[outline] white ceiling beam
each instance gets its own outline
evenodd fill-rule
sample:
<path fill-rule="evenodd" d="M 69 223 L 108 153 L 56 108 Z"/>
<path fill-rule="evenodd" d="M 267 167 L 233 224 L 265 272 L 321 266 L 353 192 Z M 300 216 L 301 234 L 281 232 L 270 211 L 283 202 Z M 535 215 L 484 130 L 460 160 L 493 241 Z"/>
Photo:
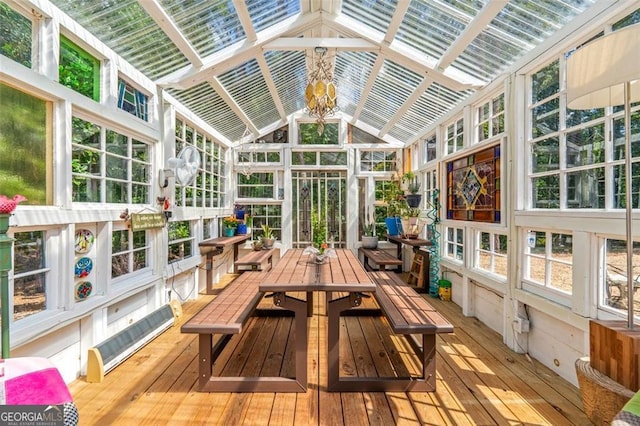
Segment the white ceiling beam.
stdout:
<path fill-rule="evenodd" d="M 257 35 L 249 14 L 247 6 L 245 0 L 233 0 L 234 7 L 235 7 L 238 18 L 242 26 L 246 36 L 247 41 L 251 42 L 255 42 L 257 39 Z"/>
<path fill-rule="evenodd" d="M 409 7 L 410 3 L 409 1 L 402 1 L 398 3 L 384 37 L 384 42 L 389 46 L 394 39 L 399 27 L 400 26 Z"/>
<path fill-rule="evenodd" d="M 505 7 L 507 3 L 502 0 L 492 0 L 481 9 L 476 16 L 449 47 L 439 60 L 436 67 L 442 70 L 451 64 L 467 47 L 487 26 L 497 15 Z"/>
<path fill-rule="evenodd" d="M 353 114 L 351 123 L 354 124 L 359 120 L 359 117 L 363 109 L 369 94 L 377 78 L 381 68 L 384 62 L 384 58 L 380 55 L 378 55 L 370 73 L 369 78 L 361 94 L 360 101 Z"/>
<path fill-rule="evenodd" d="M 261 71 L 266 83 L 272 99 L 280 116 L 281 120 L 286 120 L 287 115 L 282 104 L 281 100 L 274 82 L 269 68 L 267 63 L 263 55 L 259 54 L 256 59 L 260 67 Z"/>
<path fill-rule="evenodd" d="M 459 71 L 448 69 L 444 72 L 436 69 L 436 61 L 428 58 L 424 53 L 403 43 L 394 40 L 391 46 L 387 46 L 382 43 L 384 35 L 346 16 L 340 16 L 335 18 L 329 19 L 325 18 L 324 23 L 334 28 L 343 36 L 356 38 L 360 37 L 374 44 L 380 44 L 380 52 L 387 58 L 410 69 L 424 75 L 427 71 L 432 79 L 436 82 L 450 88 L 455 91 L 461 91 L 469 89 L 476 89 L 484 86 L 487 82 L 475 78 Z"/>
<path fill-rule="evenodd" d="M 238 42 L 204 58 L 201 66 L 189 66 L 185 67 L 157 80 L 156 83 L 162 87 L 171 87 L 183 90 L 190 88 L 245 62 L 252 59 L 260 53 L 263 45 L 283 36 L 289 36 L 301 33 L 319 24 L 322 16 L 318 12 L 307 15 L 296 15 L 257 33 L 257 39 L 253 43 L 245 40 Z"/>
<path fill-rule="evenodd" d="M 139 5 L 149 14 L 159 27 L 176 46 L 180 51 L 190 62 L 195 67 L 199 67 L 203 65 L 203 60 L 196 50 L 180 30 L 177 25 L 169 15 L 164 10 L 157 0 L 138 0 Z"/>
<path fill-rule="evenodd" d="M 314 37 L 282 37 L 263 45 L 263 50 L 301 50 L 312 49 L 316 47 L 325 47 L 329 49 L 333 49 L 349 51 L 378 51 L 380 48 L 376 45 L 360 38 Z"/>
<path fill-rule="evenodd" d="M 426 77 L 422 81 L 420 85 L 412 92 L 411 96 L 408 97 L 403 104 L 397 111 L 388 121 L 385 125 L 380 131 L 378 137 L 383 138 L 381 137 L 385 136 L 396 123 L 411 107 L 422 95 L 429 87 L 433 83 L 433 79 Z"/>
<path fill-rule="evenodd" d="M 259 134 L 259 130 L 252 121 L 246 114 L 220 82 L 216 77 L 212 77 L 209 83 L 214 89 L 218 94 L 245 124 L 253 134 Z"/>

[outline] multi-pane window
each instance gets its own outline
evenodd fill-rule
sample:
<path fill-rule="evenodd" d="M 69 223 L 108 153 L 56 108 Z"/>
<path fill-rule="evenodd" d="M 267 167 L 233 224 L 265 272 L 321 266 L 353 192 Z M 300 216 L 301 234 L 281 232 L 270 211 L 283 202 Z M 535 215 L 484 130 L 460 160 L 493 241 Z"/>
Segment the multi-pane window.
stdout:
<path fill-rule="evenodd" d="M 59 83 L 72 89 L 98 102 L 100 101 L 100 61 L 69 40 L 65 36 L 60 36 L 60 52 L 59 75 Z"/>
<path fill-rule="evenodd" d="M 213 237 L 213 227 L 215 223 L 214 219 L 210 218 L 206 218 L 205 220 L 204 218 L 202 223 L 203 229 L 203 235 L 202 237 L 204 241 Z"/>
<path fill-rule="evenodd" d="M 28 198 L 27 203 L 35 205 L 43 205 L 52 204 L 53 180 L 48 177 L 53 165 L 47 156 L 47 142 L 52 132 L 47 130 L 51 125 L 51 121 L 48 117 L 50 109 L 46 102 L 0 83 L 0 192 L 16 194 L 22 194 Z"/>
<path fill-rule="evenodd" d="M 128 112 L 133 115 L 143 120 L 148 121 L 148 109 L 149 97 L 144 93 L 134 87 L 134 86 L 120 78 L 118 80 L 118 108 Z"/>
<path fill-rule="evenodd" d="M 504 93 L 497 96 L 477 107 L 476 114 L 477 142 L 481 142 L 488 139 L 503 133 L 505 129 L 504 110 Z"/>
<path fill-rule="evenodd" d="M 463 148 L 464 138 L 464 129 L 463 120 L 464 119 L 460 118 L 446 127 L 445 138 L 445 142 L 446 150 L 447 154 L 451 154 L 459 151 Z"/>
<path fill-rule="evenodd" d="M 132 231 L 128 229 L 113 230 L 111 247 L 112 253 L 112 270 L 111 274 L 112 278 L 119 277 L 147 267 L 149 266 L 149 259 L 150 247 L 147 238 L 147 232 L 144 230 L 136 231 Z"/>
<path fill-rule="evenodd" d="M 14 243 L 13 288 L 14 292 L 13 299 L 13 320 L 15 321 L 43 311 L 47 309 L 47 277 L 50 270 L 47 264 L 46 253 L 46 231 L 18 232 L 14 234 Z"/>
<path fill-rule="evenodd" d="M 569 294 L 572 292 L 572 266 L 573 262 L 572 235 L 547 231 L 531 230 L 527 235 L 527 246 L 525 250 L 525 279 L 533 283 L 544 287 L 554 289 Z"/>
<path fill-rule="evenodd" d="M 435 134 L 423 141 L 424 162 L 426 163 L 432 161 L 436 159 L 436 136 Z"/>
<path fill-rule="evenodd" d="M 175 202 L 176 206 L 209 207 L 219 207 L 224 205 L 226 187 L 226 164 L 225 159 L 226 149 L 216 142 L 210 136 L 200 129 L 177 117 L 175 125 L 176 156 L 186 146 L 193 146 L 198 150 L 201 160 L 201 165 L 193 182 L 189 185 L 182 185 L 176 181 L 175 190 Z"/>
<path fill-rule="evenodd" d="M 31 20 L 14 11 L 8 6 L 0 1 L 0 54 L 1 54 L 31 69 L 32 24 Z"/>
<path fill-rule="evenodd" d="M 252 238 L 257 239 L 262 235 L 262 225 L 267 225 L 274 231 L 274 235 L 278 236 L 282 236 L 282 208 L 280 204 L 245 204 L 245 214 L 251 217 L 251 232 Z"/>
<path fill-rule="evenodd" d="M 281 162 L 281 151 L 242 151 L 238 153 L 238 163 L 241 164 L 248 165 L 254 163 L 261 164 L 272 163 L 276 163 L 276 164 Z"/>
<path fill-rule="evenodd" d="M 339 122 L 333 122 L 324 124 L 324 130 L 320 135 L 318 132 L 318 123 L 298 123 L 299 135 L 299 144 L 304 145 L 335 145 L 339 144 Z"/>
<path fill-rule="evenodd" d="M 474 260 L 474 267 L 502 277 L 507 277 L 507 250 L 508 240 L 507 235 L 490 232 L 477 232 L 478 237 Z"/>
<path fill-rule="evenodd" d="M 318 152 L 308 151 L 292 151 L 291 162 L 294 166 L 302 165 L 309 166 L 347 166 L 347 153 L 342 151 L 322 151 Z"/>
<path fill-rule="evenodd" d="M 361 151 L 360 156 L 360 170 L 364 172 L 396 172 L 398 168 L 397 159 L 397 151 Z"/>
<path fill-rule="evenodd" d="M 610 239 L 606 239 L 604 244 L 605 250 L 603 270 L 604 276 L 602 281 L 604 285 L 603 300 L 604 305 L 611 308 L 619 310 L 625 314 L 627 313 L 628 301 L 628 290 L 627 253 L 626 240 Z M 635 316 L 640 315 L 640 293 L 636 291 L 640 286 L 640 242 L 634 241 L 632 252 L 632 264 L 631 279 L 633 287 L 633 297 L 635 309 Z"/>
<path fill-rule="evenodd" d="M 255 172 L 249 175 L 237 174 L 237 182 L 238 198 L 274 198 L 274 172 Z"/>
<path fill-rule="evenodd" d="M 460 261 L 464 261 L 464 229 L 460 228 L 450 227 L 446 227 L 444 235 L 445 237 L 445 245 L 444 256 Z"/>
<path fill-rule="evenodd" d="M 150 144 L 79 118 L 75 116 L 72 121 L 72 199 L 76 202 L 99 202 L 145 204 L 149 202 L 151 181 Z"/>
<path fill-rule="evenodd" d="M 194 238 L 190 222 L 187 221 L 168 222 L 168 263 L 171 263 L 185 259 L 193 256 L 194 252 Z"/>

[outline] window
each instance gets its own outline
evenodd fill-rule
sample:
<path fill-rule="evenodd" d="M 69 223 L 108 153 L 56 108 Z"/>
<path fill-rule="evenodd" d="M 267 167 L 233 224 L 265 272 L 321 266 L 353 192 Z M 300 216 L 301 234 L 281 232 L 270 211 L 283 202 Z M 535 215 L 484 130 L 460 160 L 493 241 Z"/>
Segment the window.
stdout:
<path fill-rule="evenodd" d="M 65 37 L 61 35 L 60 40 L 60 51 L 59 80 L 60 84 L 68 87 L 99 103 L 100 99 L 100 61 L 95 58 Z"/>
<path fill-rule="evenodd" d="M 360 156 L 360 170 L 364 172 L 395 172 L 398 170 L 397 157 L 397 151 L 361 151 Z"/>
<path fill-rule="evenodd" d="M 274 198 L 274 173 L 270 172 L 257 172 L 250 175 L 237 174 L 238 188 L 238 198 Z"/>
<path fill-rule="evenodd" d="M 168 263 L 171 263 L 185 259 L 193 256 L 194 242 L 194 238 L 192 232 L 191 225 L 189 221 L 168 222 L 168 238 L 169 242 L 168 247 Z"/>
<path fill-rule="evenodd" d="M 5 56 L 31 69 L 32 22 L 29 19 L 14 11 L 4 3 L 0 2 L 0 54 Z"/>
<path fill-rule="evenodd" d="M 51 161 L 47 156 L 47 148 L 51 132 L 47 130 L 48 117 L 50 113 L 50 104 L 13 88 L 0 84 L 0 149 L 0 184 L 1 192 L 7 194 L 21 194 L 27 197 L 27 204 L 42 205 L 52 204 L 53 179 L 49 178 L 52 166 Z"/>
<path fill-rule="evenodd" d="M 39 230 L 28 232 L 18 232 L 14 234 L 14 264 L 13 287 L 14 291 L 13 302 L 13 320 L 16 321 L 47 309 L 47 279 L 50 269 L 47 264 L 45 245 L 46 241 L 46 232 Z"/>
<path fill-rule="evenodd" d="M 72 142 L 72 198 L 74 202 L 99 202 L 145 204 L 149 203 L 151 180 L 150 148 L 149 144 L 82 119 L 77 117 L 73 117 Z"/>
<path fill-rule="evenodd" d="M 424 140 L 423 143 L 424 161 L 426 163 L 432 161 L 436 159 L 436 138 L 435 134 L 430 137 Z"/>
<path fill-rule="evenodd" d="M 292 151 L 291 161 L 292 165 L 297 166 L 301 165 L 310 166 L 347 166 L 347 153 L 343 151 L 322 151 L 318 152 L 308 151 Z"/>
<path fill-rule="evenodd" d="M 203 235 L 202 239 L 205 240 L 209 239 L 213 237 L 213 227 L 215 223 L 215 221 L 211 218 L 205 218 L 207 219 L 203 219 Z"/>
<path fill-rule="evenodd" d="M 604 298 L 603 302 L 605 306 L 617 310 L 622 314 L 627 315 L 628 297 L 627 284 L 627 253 L 626 240 L 610 239 L 605 239 L 604 273 L 604 277 L 603 282 L 605 287 L 603 294 Z M 633 287 L 633 297 L 635 309 L 635 316 L 640 315 L 640 312 L 637 307 L 640 300 L 640 296 L 636 289 L 640 287 L 640 242 L 633 241 L 632 277 Z"/>
<path fill-rule="evenodd" d="M 529 243 L 525 251 L 525 278 L 538 285 L 568 294 L 572 293 L 572 266 L 573 262 L 572 255 L 572 234 L 555 233 L 548 231 L 538 231 L 534 230 L 529 232 L 527 240 Z"/>
<path fill-rule="evenodd" d="M 488 232 L 477 232 L 478 239 L 474 261 L 474 267 L 499 276 L 506 278 L 508 262 L 507 261 L 507 235 Z"/>
<path fill-rule="evenodd" d="M 212 207 L 219 207 L 224 205 L 226 188 L 226 164 L 225 160 L 226 149 L 216 142 L 210 136 L 200 129 L 181 119 L 176 117 L 175 128 L 176 156 L 183 147 L 189 145 L 196 147 L 200 153 L 201 159 L 201 166 L 195 179 L 191 185 L 185 186 L 176 183 L 175 190 L 175 206 Z"/>
<path fill-rule="evenodd" d="M 477 135 L 477 142 L 481 142 L 498 135 L 504 132 L 504 94 L 501 94 L 496 97 L 484 103 L 476 109 Z"/>
<path fill-rule="evenodd" d="M 147 267 L 149 266 L 149 253 L 150 247 L 147 238 L 147 232 L 143 230 L 133 232 L 127 228 L 122 230 L 114 230 L 112 233 L 112 241 L 111 245 L 112 257 L 112 278 L 119 277 Z"/>
<path fill-rule="evenodd" d="M 242 151 L 238 153 L 238 163 L 243 164 L 260 163 L 258 164 L 274 163 L 279 164 L 281 161 L 281 155 L 280 151 Z"/>
<path fill-rule="evenodd" d="M 148 104 L 149 100 L 148 96 L 132 86 L 132 85 L 120 78 L 118 80 L 118 108 L 128 112 L 133 115 L 143 120 L 148 121 Z"/>
<path fill-rule="evenodd" d="M 332 122 L 330 123 L 325 123 L 323 134 L 318 134 L 318 124 L 314 123 L 299 123 L 299 145 L 335 145 L 339 144 L 339 122 Z"/>
<path fill-rule="evenodd" d="M 451 154 L 456 152 L 462 149 L 464 141 L 463 132 L 464 132 L 463 119 L 459 119 L 446 127 L 445 141 L 447 149 L 447 154 Z"/>
<path fill-rule="evenodd" d="M 282 234 L 282 207 L 278 204 L 249 204 L 245 205 L 245 213 L 252 218 L 252 223 L 251 234 L 255 240 L 257 238 L 263 233 L 261 227 L 265 224 L 272 228 L 276 235 L 281 236 Z"/>
<path fill-rule="evenodd" d="M 464 231 L 462 228 L 446 227 L 445 238 L 445 256 L 459 261 L 464 261 Z"/>

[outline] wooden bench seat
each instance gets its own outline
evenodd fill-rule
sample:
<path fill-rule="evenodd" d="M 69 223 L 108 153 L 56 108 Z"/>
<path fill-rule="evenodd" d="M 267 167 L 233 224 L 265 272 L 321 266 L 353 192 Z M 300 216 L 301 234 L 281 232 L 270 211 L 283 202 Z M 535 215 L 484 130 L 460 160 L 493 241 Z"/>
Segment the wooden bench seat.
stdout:
<path fill-rule="evenodd" d="M 434 309 L 431 304 L 393 272 L 380 271 L 369 273 L 376 284 L 375 298 L 387 319 L 394 333 L 405 335 L 413 347 L 416 353 L 422 360 L 422 378 L 412 378 L 406 383 L 407 387 L 405 390 L 420 391 L 435 391 L 436 345 L 436 333 L 453 333 L 453 325 Z M 412 335 L 422 335 L 422 342 L 417 342 Z"/>
<path fill-rule="evenodd" d="M 237 273 L 248 267 L 250 271 L 267 271 L 271 269 L 272 265 L 272 258 L 274 253 L 274 249 L 265 249 L 257 251 L 254 250 L 245 254 L 237 260 L 234 263 Z"/>
<path fill-rule="evenodd" d="M 358 252 L 363 255 L 364 261 L 363 263 L 367 271 L 372 271 L 373 269 L 369 263 L 369 259 L 370 260 L 377 264 L 380 270 L 385 271 L 387 266 L 397 266 L 402 265 L 402 260 L 384 251 L 376 249 L 367 249 L 360 247 Z"/>
<path fill-rule="evenodd" d="M 207 392 L 229 392 L 242 391 L 247 385 L 242 383 L 244 378 L 234 377 L 213 377 L 213 365 L 232 335 L 241 333 L 247 321 L 264 295 L 259 289 L 260 282 L 264 275 L 260 272 L 246 272 L 227 285 L 220 294 L 180 327 L 182 333 L 199 333 L 199 390 Z M 217 344 L 213 346 L 213 334 L 219 334 L 224 335 Z"/>

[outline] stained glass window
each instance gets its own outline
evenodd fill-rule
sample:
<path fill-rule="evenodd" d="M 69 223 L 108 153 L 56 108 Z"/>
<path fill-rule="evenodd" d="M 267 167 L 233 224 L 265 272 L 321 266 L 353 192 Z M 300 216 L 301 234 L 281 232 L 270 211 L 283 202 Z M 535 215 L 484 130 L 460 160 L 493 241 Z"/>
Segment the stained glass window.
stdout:
<path fill-rule="evenodd" d="M 498 223 L 501 219 L 500 208 L 500 146 L 495 146 L 454 161 L 447 163 L 447 219 Z"/>
<path fill-rule="evenodd" d="M 118 79 L 118 108 L 128 112 L 133 115 L 143 120 L 148 121 L 148 103 L 149 97 L 122 79 Z"/>

